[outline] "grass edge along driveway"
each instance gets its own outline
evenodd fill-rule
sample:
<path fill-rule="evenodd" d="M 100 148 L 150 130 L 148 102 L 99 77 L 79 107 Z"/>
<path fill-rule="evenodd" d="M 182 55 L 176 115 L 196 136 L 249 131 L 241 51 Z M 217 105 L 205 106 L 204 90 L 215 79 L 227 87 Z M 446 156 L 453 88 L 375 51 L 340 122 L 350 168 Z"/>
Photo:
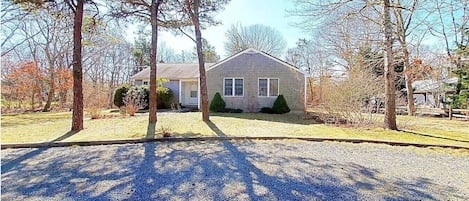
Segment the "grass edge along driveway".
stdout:
<path fill-rule="evenodd" d="M 279 115 L 256 113 L 241 113 L 239 114 L 211 114 L 211 120 L 214 125 L 227 136 L 245 136 L 258 137 L 267 136 L 308 137 L 348 138 L 359 139 L 394 141 L 401 142 L 438 144 L 464 146 L 469 147 L 469 122 L 426 117 L 416 117 L 398 116 L 399 128 L 415 131 L 414 133 L 387 130 L 380 128 L 355 128 L 337 127 L 333 125 L 318 124 L 310 120 L 303 120 L 302 115 L 289 114 Z M 1 116 L 2 132 L 1 139 L 3 143 L 15 143 L 61 141 L 89 141 L 118 139 L 145 138 L 148 118 L 148 114 L 140 114 L 134 117 L 117 117 L 93 120 L 85 118 L 85 129 L 75 134 L 68 133 L 71 125 L 71 112 L 50 113 L 6 114 Z M 190 137 L 217 136 L 214 130 L 207 124 L 201 120 L 201 112 L 191 113 L 158 113 L 157 129 L 165 128 L 171 130 L 174 137 Z"/>

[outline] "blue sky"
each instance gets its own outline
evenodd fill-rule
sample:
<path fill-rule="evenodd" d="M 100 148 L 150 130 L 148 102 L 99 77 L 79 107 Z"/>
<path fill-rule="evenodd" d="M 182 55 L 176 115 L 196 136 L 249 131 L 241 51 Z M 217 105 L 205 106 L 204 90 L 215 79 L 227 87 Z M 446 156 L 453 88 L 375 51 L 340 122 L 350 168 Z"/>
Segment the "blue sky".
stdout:
<path fill-rule="evenodd" d="M 224 47 L 225 33 L 230 26 L 238 22 L 245 26 L 256 24 L 261 24 L 273 27 L 282 33 L 282 34 L 287 41 L 287 49 L 295 46 L 296 41 L 300 38 L 310 38 L 307 33 L 302 32 L 299 28 L 297 28 L 290 25 L 295 21 L 295 17 L 288 17 L 285 10 L 293 8 L 294 6 L 292 1 L 284 0 L 231 0 L 224 10 L 216 15 L 216 19 L 222 22 L 221 25 L 209 27 L 208 29 L 202 31 L 202 37 L 206 38 L 216 49 L 217 53 L 221 56 L 222 59 L 231 55 L 225 55 Z M 182 50 L 191 50 L 195 45 L 192 41 L 185 36 L 175 36 L 168 32 L 160 32 L 160 36 L 159 40 L 165 41 L 166 45 L 167 45 L 179 52 Z M 132 29 L 130 29 L 128 34 L 132 35 Z"/>

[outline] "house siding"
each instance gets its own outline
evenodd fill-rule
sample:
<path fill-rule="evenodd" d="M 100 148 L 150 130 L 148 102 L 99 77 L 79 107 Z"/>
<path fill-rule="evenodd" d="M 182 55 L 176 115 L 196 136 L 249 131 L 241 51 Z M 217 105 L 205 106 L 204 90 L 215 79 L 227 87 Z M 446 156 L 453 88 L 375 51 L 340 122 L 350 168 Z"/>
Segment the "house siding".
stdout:
<path fill-rule="evenodd" d="M 179 99 L 179 80 L 170 80 L 169 82 L 163 83 L 163 86 L 169 88 L 173 93 L 175 103 L 176 102 L 180 102 Z"/>
<path fill-rule="evenodd" d="M 230 108 L 241 109 L 246 112 L 258 112 L 263 107 L 271 107 L 277 97 L 258 97 L 258 78 L 279 78 L 279 94 L 284 95 L 288 105 L 292 111 L 304 111 L 304 90 L 305 76 L 298 71 L 276 60 L 258 52 L 245 52 L 212 68 L 207 71 L 207 77 L 209 102 L 212 100 L 216 92 L 220 93 L 226 103 L 226 107 Z M 242 97 L 231 97 L 223 96 L 223 79 L 227 77 L 235 77 L 244 79 L 244 93 Z"/>

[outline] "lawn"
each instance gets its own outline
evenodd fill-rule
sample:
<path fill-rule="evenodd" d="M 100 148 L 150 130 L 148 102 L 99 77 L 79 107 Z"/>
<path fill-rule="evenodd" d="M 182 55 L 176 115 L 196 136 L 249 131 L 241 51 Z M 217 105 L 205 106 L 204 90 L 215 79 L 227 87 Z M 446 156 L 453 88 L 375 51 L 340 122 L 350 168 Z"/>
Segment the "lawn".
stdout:
<path fill-rule="evenodd" d="M 416 117 L 398 116 L 399 127 L 416 133 L 392 131 L 377 128 L 355 128 L 337 127 L 333 125 L 319 124 L 315 123 L 310 120 L 303 120 L 302 116 L 292 114 L 278 115 L 255 113 L 227 114 L 212 114 L 211 119 L 213 123 L 209 125 L 201 121 L 201 112 L 191 113 L 158 113 L 158 128 L 162 127 L 171 129 L 175 137 L 214 136 L 220 135 L 233 136 L 298 136 L 321 137 L 365 139 L 388 140 L 392 141 L 430 143 L 465 146 L 469 147 L 469 122 L 426 117 Z M 3 143 L 28 142 L 40 142 L 57 140 L 68 141 L 100 140 L 115 139 L 145 138 L 148 118 L 148 114 L 140 114 L 134 117 L 118 117 L 94 120 L 85 117 L 85 129 L 73 135 L 66 135 L 71 126 L 71 112 L 64 113 L 38 113 L 28 114 L 2 115 L 1 119 L 2 131 L 1 139 Z"/>

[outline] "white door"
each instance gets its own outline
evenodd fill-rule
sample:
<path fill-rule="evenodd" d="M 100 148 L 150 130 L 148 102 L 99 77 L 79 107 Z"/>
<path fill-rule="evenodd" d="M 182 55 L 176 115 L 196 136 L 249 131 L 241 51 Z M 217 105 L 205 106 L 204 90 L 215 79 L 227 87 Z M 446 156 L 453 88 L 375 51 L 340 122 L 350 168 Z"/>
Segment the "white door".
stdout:
<path fill-rule="evenodd" d="M 188 105 L 198 105 L 198 89 L 197 82 L 186 82 L 184 86 L 185 86 L 184 93 L 185 91 L 184 96 L 185 104 Z"/>
<path fill-rule="evenodd" d="M 189 92 L 190 97 L 189 104 L 192 105 L 197 105 L 198 103 L 198 91 L 197 82 L 195 82 L 190 84 L 190 94 Z"/>

